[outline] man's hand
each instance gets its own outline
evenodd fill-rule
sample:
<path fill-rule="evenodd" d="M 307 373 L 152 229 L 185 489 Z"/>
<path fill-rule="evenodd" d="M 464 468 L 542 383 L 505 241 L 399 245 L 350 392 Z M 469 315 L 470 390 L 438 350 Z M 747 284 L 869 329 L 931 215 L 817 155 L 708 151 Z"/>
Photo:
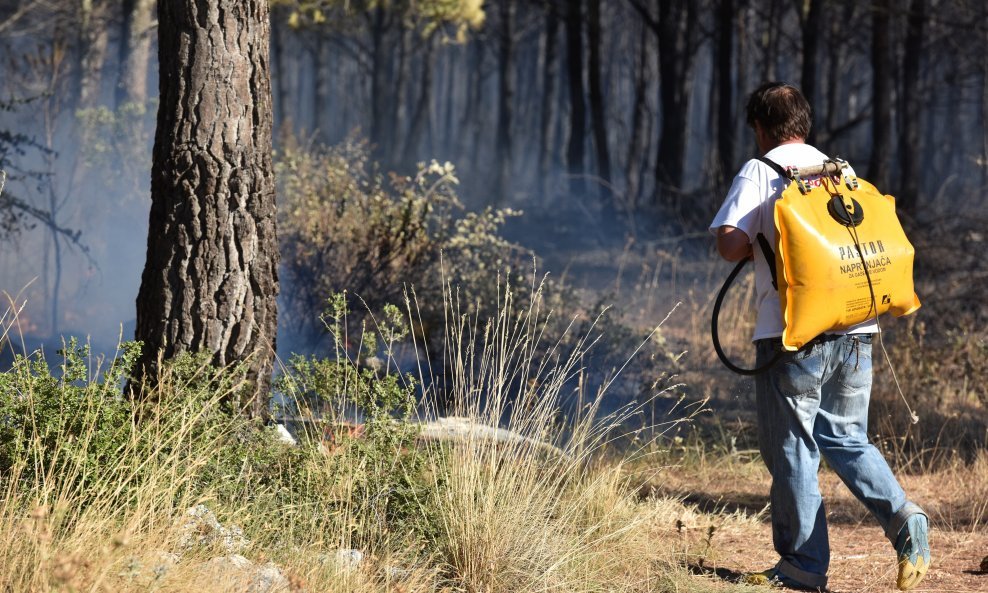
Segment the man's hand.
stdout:
<path fill-rule="evenodd" d="M 719 227 L 717 234 L 717 245 L 718 251 L 723 258 L 731 262 L 735 262 L 745 259 L 751 258 L 753 253 L 750 239 L 745 232 L 735 227 L 726 225 Z"/>

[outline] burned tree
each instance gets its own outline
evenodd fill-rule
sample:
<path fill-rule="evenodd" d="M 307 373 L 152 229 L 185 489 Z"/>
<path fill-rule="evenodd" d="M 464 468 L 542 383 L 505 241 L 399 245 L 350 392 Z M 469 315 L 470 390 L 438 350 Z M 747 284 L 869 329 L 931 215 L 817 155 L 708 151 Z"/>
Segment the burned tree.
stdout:
<path fill-rule="evenodd" d="M 278 249 L 275 226 L 275 193 L 272 160 L 272 116 L 268 63 L 269 25 L 267 0 L 163 0 L 158 3 L 160 99 L 153 155 L 152 192 L 147 258 L 137 302 L 137 337 L 145 346 L 136 372 L 144 378 L 153 381 L 159 354 L 167 359 L 184 352 L 208 351 L 219 366 L 246 361 L 253 386 L 250 411 L 261 413 L 272 367 L 275 340 Z"/>

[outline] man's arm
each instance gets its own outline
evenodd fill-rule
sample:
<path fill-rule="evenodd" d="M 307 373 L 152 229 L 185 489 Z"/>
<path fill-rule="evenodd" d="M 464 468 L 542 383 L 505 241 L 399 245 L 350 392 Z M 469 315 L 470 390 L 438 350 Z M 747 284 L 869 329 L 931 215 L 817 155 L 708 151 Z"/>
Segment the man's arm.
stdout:
<path fill-rule="evenodd" d="M 725 225 L 719 227 L 717 233 L 717 249 L 721 256 L 728 261 L 733 262 L 752 257 L 752 247 L 750 239 L 744 231 L 732 226 Z"/>

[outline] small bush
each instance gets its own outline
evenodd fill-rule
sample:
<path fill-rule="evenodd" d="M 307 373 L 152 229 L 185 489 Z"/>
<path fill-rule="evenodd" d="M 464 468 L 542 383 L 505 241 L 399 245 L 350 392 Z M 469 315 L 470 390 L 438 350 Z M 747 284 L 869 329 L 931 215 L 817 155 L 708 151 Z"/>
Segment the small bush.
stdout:
<path fill-rule="evenodd" d="M 511 210 L 487 210 L 478 214 L 465 212 L 455 192 L 459 182 L 450 163 L 422 165 L 412 177 L 391 174 L 386 177 L 375 171 L 366 145 L 351 140 L 337 147 L 302 147 L 290 140 L 276 164 L 280 188 L 279 229 L 282 257 L 281 279 L 283 284 L 280 313 L 283 324 L 302 341 L 302 349 L 311 351 L 328 337 L 318 320 L 329 296 L 344 292 L 364 303 L 348 303 L 353 311 L 380 310 L 385 304 L 403 302 L 406 290 L 414 286 L 419 302 L 430 305 L 423 310 L 420 331 L 431 332 L 439 328 L 443 287 L 448 283 L 457 286 L 468 303 L 479 302 L 489 310 L 495 305 L 496 289 L 490 280 L 499 272 L 520 287 L 525 250 L 497 234 Z"/>

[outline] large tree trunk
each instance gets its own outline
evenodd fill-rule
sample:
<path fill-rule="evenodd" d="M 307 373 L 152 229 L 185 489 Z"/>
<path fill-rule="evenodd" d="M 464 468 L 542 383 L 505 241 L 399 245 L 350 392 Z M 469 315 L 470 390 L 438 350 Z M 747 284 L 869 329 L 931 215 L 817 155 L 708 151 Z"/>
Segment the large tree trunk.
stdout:
<path fill-rule="evenodd" d="M 123 0 L 123 18 L 122 37 L 120 43 L 120 66 L 116 97 L 116 104 L 118 108 L 126 104 L 146 105 L 147 99 L 147 85 L 151 40 L 150 32 L 153 21 L 153 11 L 155 0 Z"/>
<path fill-rule="evenodd" d="M 267 0 L 162 0 L 158 8 L 160 97 L 152 170 L 152 195 L 147 260 L 137 301 L 137 337 L 145 346 L 136 372 L 153 383 L 159 354 L 167 360 L 183 352 L 209 352 L 216 366 L 245 362 L 253 388 L 246 393 L 252 414 L 263 413 L 269 386 L 275 346 L 278 249 L 275 224 L 275 193 L 272 160 L 272 123 L 268 55 L 269 25 Z"/>
<path fill-rule="evenodd" d="M 889 154 L 891 146 L 891 108 L 892 80 L 889 31 L 890 11 L 890 0 L 875 0 L 873 7 L 872 22 L 872 118 L 873 140 L 868 169 L 869 180 L 879 188 L 887 191 Z"/>
<path fill-rule="evenodd" d="M 907 25 L 902 62 L 902 93 L 900 101 L 902 112 L 899 146 L 901 170 L 900 177 L 902 186 L 899 190 L 899 204 L 907 210 L 915 207 L 918 199 L 921 172 L 923 168 L 920 163 L 921 146 L 919 129 L 920 125 L 920 63 L 924 34 L 925 4 L 924 0 L 911 0 L 907 17 Z"/>
<path fill-rule="evenodd" d="M 585 142 L 586 134 L 586 110 L 583 87 L 582 0 L 570 0 L 568 3 L 565 23 L 567 46 L 567 58 L 570 107 L 570 133 L 567 154 L 567 165 L 570 176 L 570 188 L 573 193 L 582 193 L 585 186 L 584 181 Z"/>

